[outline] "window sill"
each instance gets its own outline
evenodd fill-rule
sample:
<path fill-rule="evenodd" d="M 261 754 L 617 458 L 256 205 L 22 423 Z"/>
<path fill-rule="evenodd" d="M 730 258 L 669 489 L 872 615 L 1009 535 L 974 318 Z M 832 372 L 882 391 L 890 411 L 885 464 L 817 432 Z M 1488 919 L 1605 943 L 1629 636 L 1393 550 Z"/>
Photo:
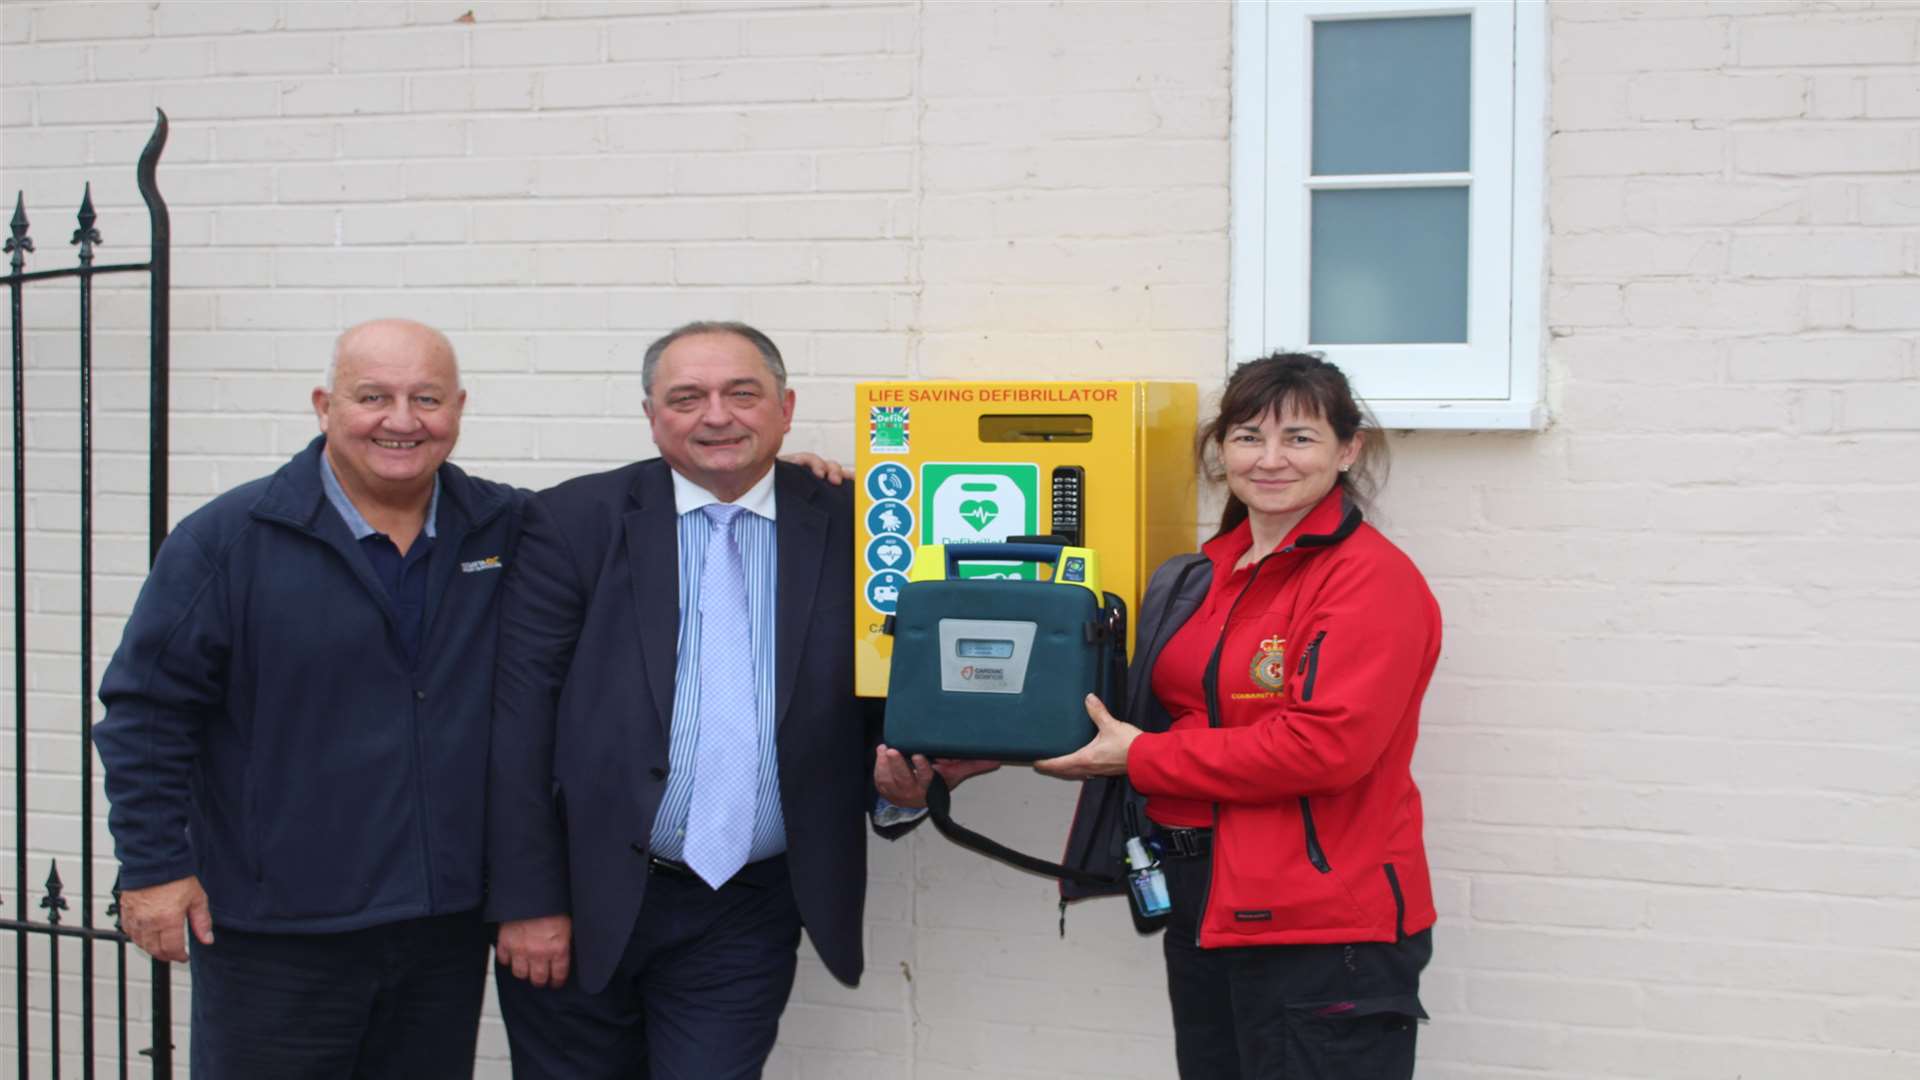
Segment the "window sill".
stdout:
<path fill-rule="evenodd" d="M 1545 404 L 1509 401 L 1444 401 L 1391 400 L 1372 404 L 1371 408 L 1381 427 L 1390 430 L 1545 430 L 1550 419 Z"/>

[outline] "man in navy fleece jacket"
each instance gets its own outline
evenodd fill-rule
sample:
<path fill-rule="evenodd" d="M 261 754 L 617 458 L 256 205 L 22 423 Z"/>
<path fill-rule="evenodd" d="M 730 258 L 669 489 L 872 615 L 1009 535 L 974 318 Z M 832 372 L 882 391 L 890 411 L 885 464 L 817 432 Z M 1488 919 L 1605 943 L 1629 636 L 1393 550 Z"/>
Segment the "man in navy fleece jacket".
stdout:
<path fill-rule="evenodd" d="M 478 915 L 483 893 L 482 846 L 496 596 L 523 502 L 515 489 L 471 477 L 446 461 L 457 440 L 464 399 L 452 346 L 436 330 L 405 320 L 378 320 L 341 335 L 324 385 L 311 394 L 322 434 L 275 473 L 227 492 L 183 520 L 163 545 L 100 688 L 107 714 L 96 728 L 121 871 L 123 927 L 140 947 L 162 961 L 192 961 L 192 1069 L 196 1077 L 471 1076 L 490 934 Z"/>

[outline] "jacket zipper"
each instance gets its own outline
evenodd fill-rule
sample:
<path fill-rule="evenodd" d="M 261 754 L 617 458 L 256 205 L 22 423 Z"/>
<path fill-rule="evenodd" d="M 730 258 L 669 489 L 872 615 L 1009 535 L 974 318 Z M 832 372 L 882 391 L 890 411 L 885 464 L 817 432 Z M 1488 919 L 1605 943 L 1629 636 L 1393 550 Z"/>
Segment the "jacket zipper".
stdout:
<path fill-rule="evenodd" d="M 432 834 L 432 813 L 424 729 L 422 713 L 427 699 L 425 674 L 422 664 L 429 644 L 425 638 L 428 629 L 423 626 L 423 638 L 410 675 L 413 683 L 412 738 L 414 757 L 413 764 L 417 788 L 417 812 L 419 816 L 419 834 L 425 872 L 425 885 L 428 915 L 438 914 L 436 897 Z M 442 557 L 459 558 L 461 546 L 471 534 L 470 530 L 451 538 Z"/>
<path fill-rule="evenodd" d="M 1394 863 L 1389 862 L 1382 865 L 1394 899 L 1396 916 L 1395 920 L 1396 942 L 1404 941 L 1407 935 L 1404 929 L 1405 915 L 1405 900 Z"/>
<path fill-rule="evenodd" d="M 1319 841 L 1313 818 L 1309 797 L 1299 796 L 1299 802 L 1303 824 L 1306 851 L 1310 862 L 1320 874 L 1331 873 L 1331 866 Z M 1300 701 L 1311 702 L 1317 680 L 1319 651 L 1328 631 L 1322 629 L 1314 636 L 1304 653 L 1300 667 L 1306 673 L 1300 692 Z"/>
<path fill-rule="evenodd" d="M 425 700 L 425 692 L 420 687 L 422 674 L 416 665 L 413 675 L 417 681 L 413 690 L 414 703 L 411 712 L 412 723 L 413 765 L 417 786 L 416 812 L 419 816 L 419 835 L 423 860 L 428 915 L 438 914 L 436 907 L 431 829 L 432 820 L 429 802 L 421 713 Z"/>
<path fill-rule="evenodd" d="M 1293 546 L 1270 553 L 1253 565 L 1248 581 L 1229 607 L 1218 639 L 1203 675 L 1203 688 L 1208 714 L 1209 728 L 1221 728 L 1218 692 L 1219 667 L 1228 625 L 1235 610 L 1257 579 L 1260 570 L 1270 558 L 1293 551 Z M 1199 946 L 1210 901 L 1216 860 L 1220 849 L 1218 838 L 1220 803 L 1214 802 L 1211 807 L 1215 837 L 1213 852 L 1208 861 L 1208 880 L 1202 896 L 1201 910 L 1196 921 L 1195 942 Z"/>
<path fill-rule="evenodd" d="M 412 714 L 413 767 L 417 781 L 417 808 L 420 818 L 419 834 L 426 875 L 425 886 L 429 914 L 438 914 L 433 853 L 433 818 L 422 713 L 427 699 L 425 672 L 423 666 L 436 626 L 422 626 L 422 638 L 410 673 L 414 703 Z M 455 531 L 436 539 L 436 547 L 445 541 L 445 556 L 459 561 L 462 546 L 479 532 L 481 525 L 471 522 L 458 522 Z M 480 520 L 488 524 L 506 509 L 503 503 Z M 487 867 L 482 866 L 482 895 L 486 892 Z M 446 588 L 452 588 L 451 577 Z"/>
<path fill-rule="evenodd" d="M 1300 701 L 1311 702 L 1317 678 L 1318 662 L 1321 645 L 1328 632 L 1323 629 L 1317 633 L 1310 643 L 1303 658 L 1303 664 L 1306 674 L 1302 687 Z"/>
<path fill-rule="evenodd" d="M 1306 852 L 1310 862 L 1319 873 L 1326 874 L 1331 872 L 1331 866 L 1319 842 L 1312 814 L 1309 798 L 1305 795 L 1298 797 L 1304 828 Z"/>

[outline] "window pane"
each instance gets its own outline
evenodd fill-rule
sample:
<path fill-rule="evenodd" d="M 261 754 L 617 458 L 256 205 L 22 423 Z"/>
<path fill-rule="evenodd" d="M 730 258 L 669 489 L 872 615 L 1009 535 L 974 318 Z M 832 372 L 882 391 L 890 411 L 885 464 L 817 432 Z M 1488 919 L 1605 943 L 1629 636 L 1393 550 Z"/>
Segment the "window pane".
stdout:
<path fill-rule="evenodd" d="M 1470 16 L 1337 20 L 1313 24 L 1312 168 L 1315 175 L 1456 171 L 1469 170 Z"/>
<path fill-rule="evenodd" d="M 1314 191 L 1311 197 L 1310 337 L 1313 344 L 1456 343 L 1467 341 L 1468 261 L 1468 190 L 1464 187 Z"/>

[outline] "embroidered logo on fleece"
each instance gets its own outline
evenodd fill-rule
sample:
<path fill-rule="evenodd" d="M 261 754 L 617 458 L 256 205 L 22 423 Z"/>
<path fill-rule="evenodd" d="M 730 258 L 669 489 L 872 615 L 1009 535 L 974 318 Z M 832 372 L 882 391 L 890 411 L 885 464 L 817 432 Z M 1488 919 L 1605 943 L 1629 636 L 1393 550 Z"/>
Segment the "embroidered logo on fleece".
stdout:
<path fill-rule="evenodd" d="M 460 568 L 463 573 L 472 573 L 502 569 L 505 563 L 499 555 L 494 555 L 479 560 L 460 562 Z"/>
<path fill-rule="evenodd" d="M 1286 674 L 1285 639 L 1275 634 L 1260 642 L 1259 649 L 1250 666 L 1250 676 L 1255 684 L 1272 691 L 1279 691 L 1284 683 Z"/>

